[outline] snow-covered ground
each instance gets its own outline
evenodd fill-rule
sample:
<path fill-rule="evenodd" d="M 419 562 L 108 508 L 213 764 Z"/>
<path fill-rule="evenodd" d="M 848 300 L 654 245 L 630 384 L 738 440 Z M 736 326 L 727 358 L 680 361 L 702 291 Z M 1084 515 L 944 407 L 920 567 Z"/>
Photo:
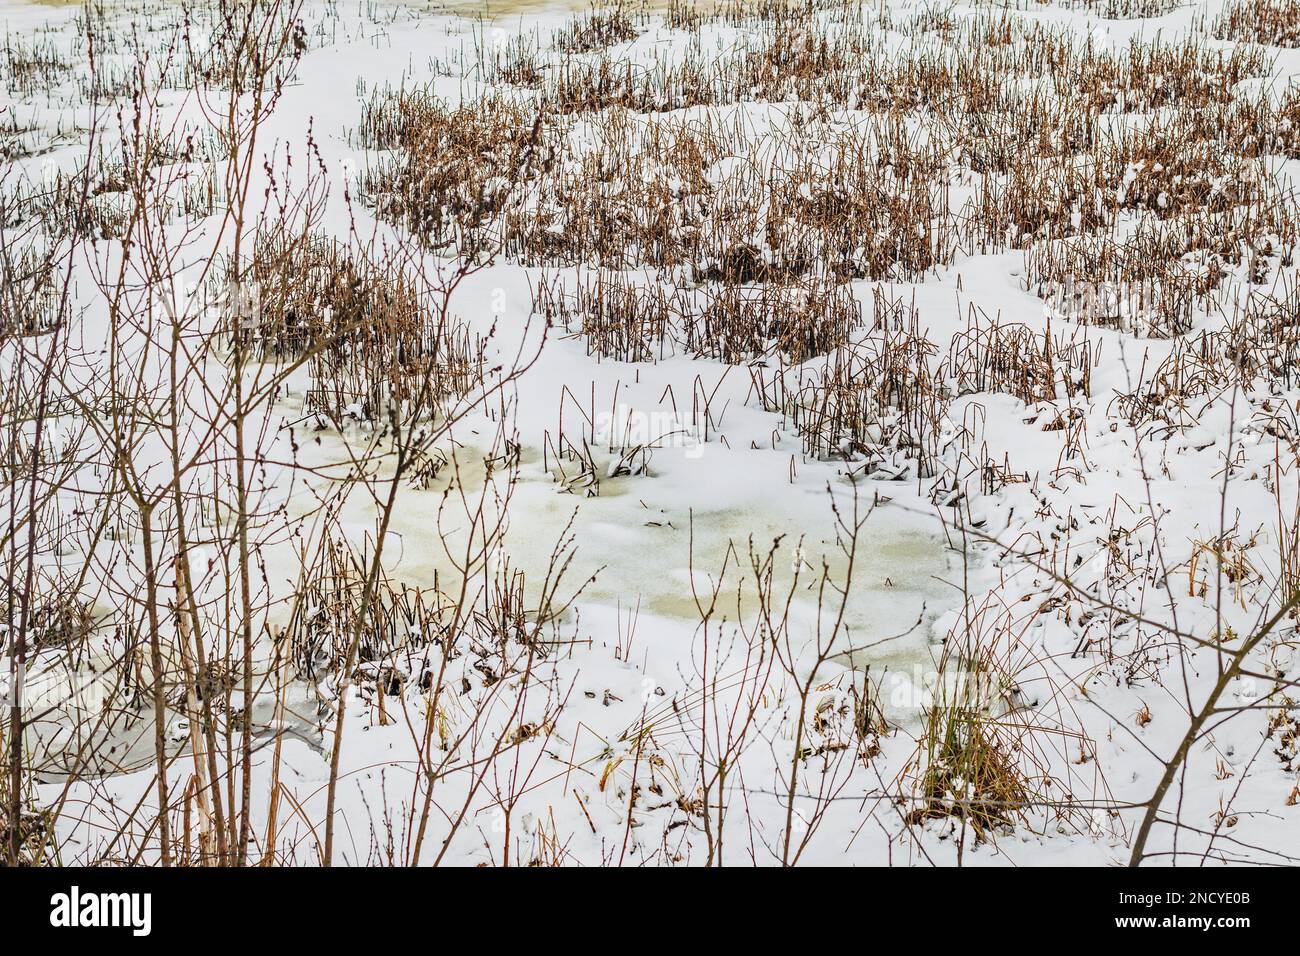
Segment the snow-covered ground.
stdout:
<path fill-rule="evenodd" d="M 214 202 L 140 229 L 125 269 L 120 236 L 83 243 L 71 254 L 59 389 L 98 398 L 63 402 L 43 441 L 65 438 L 85 455 L 50 499 L 66 515 L 96 514 L 97 498 L 126 500 L 111 536 L 69 531 L 35 554 L 36 580 L 86 594 L 95 622 L 84 642 L 29 650 L 32 812 L 47 809 L 61 860 L 157 860 L 158 757 L 165 751 L 172 840 L 212 849 L 213 805 L 246 809 L 252 859 L 320 863 L 333 807 L 332 863 L 1100 865 L 1127 861 L 1168 760 L 1180 756 L 1144 850 L 1151 863 L 1280 862 L 1298 858 L 1294 611 L 1269 624 L 1297 583 L 1296 307 L 1289 119 L 1269 113 L 1277 137 L 1201 185 L 1193 156 L 1130 164 L 1110 191 L 1051 179 L 1042 206 L 1064 210 L 1056 232 L 1015 222 L 1014 172 L 1034 167 L 1003 113 L 949 111 L 904 88 L 872 89 L 867 63 L 969 57 L 990 22 L 1012 33 L 988 50 L 1041 53 L 988 95 L 1034 92 L 1067 108 L 1102 91 L 1073 86 L 1078 57 L 1117 64 L 1118 99 L 1084 109 L 1091 122 L 1117 129 L 1204 115 L 1210 149 L 1227 154 L 1218 107 L 1283 101 L 1300 60 L 1296 50 L 1214 38 L 1223 3 L 1169 4 L 1163 16 L 1104 20 L 1095 5 L 882 5 L 849 17 L 838 4 L 792 18 L 783 34 L 758 15 L 692 21 L 657 9 L 629 18 L 634 36 L 566 54 L 553 40 L 574 14 L 530 4 L 471 19 L 461 7 L 307 2 L 304 41 L 236 179 L 218 147 L 184 164 Z M 369 105 L 398 89 L 490 117 L 489 94 L 546 107 L 546 168 L 505 185 L 509 207 L 557 237 L 578 235 L 593 207 L 549 207 L 654 125 L 698 146 L 704 186 L 664 174 L 663 209 L 783 187 L 849 221 L 891 201 L 838 194 L 832 157 L 848 144 L 896 195 L 908 194 L 906 160 L 938 163 L 925 176 L 936 260 L 908 272 L 896 209 L 862 234 L 884 236 L 884 274 L 834 275 L 859 319 L 807 356 L 771 344 L 730 362 L 672 328 L 645 362 L 600 355 L 582 323 L 547 322 L 538 291 L 590 289 L 597 273 L 704 297 L 728 284 L 701 275 L 715 262 L 655 264 L 627 229 L 622 261 L 547 261 L 508 242 L 462 279 L 453 249 L 422 249 L 363 184 L 402 150 L 379 149 L 360 132 Z M 251 555 L 240 558 L 232 488 L 234 366 L 213 332 L 224 311 L 208 300 L 236 243 L 295 216 L 396 276 L 404 262 L 419 294 L 484 342 L 484 381 L 427 428 L 437 473 L 413 482 L 387 415 L 355 403 L 322 408 L 311 365 L 245 368 L 245 395 L 275 385 L 246 415 Z M 15 144 L 3 188 L 70 179 L 91 146 L 112 156 L 129 140 L 140 99 L 94 99 L 79 7 L 9 3 L 2 11 L 11 42 L 65 51 L 54 82 L 5 93 Z M 1044 251 L 1087 234 L 1126 238 L 1171 224 L 1177 207 L 1254 209 L 1239 222 L 1207 219 L 1206 232 L 1120 306 L 1079 304 L 1045 279 Z M 774 64 L 765 92 L 642 109 L 564 110 L 505 66 L 538 63 L 543 78 L 608 60 L 614 87 L 682 64 L 717 63 L 721 75 L 758 49 Z M 329 541 L 369 569 L 380 527 L 383 593 L 415 589 L 444 610 L 354 649 L 302 650 L 295 637 L 328 600 L 304 586 Z M 817 453 L 805 425 L 836 355 L 882 355 L 911 369 L 865 362 L 849 378 L 894 375 L 920 411 L 850 391 L 872 421 Z M 145 96 L 145 121 L 203 143 L 226 123 L 224 91 L 165 82 Z M 758 221 L 713 210 L 715 236 L 732 226 L 770 270 L 729 284 L 747 291 L 774 285 L 792 201 L 762 196 Z M 802 37 L 856 31 L 880 46 L 854 52 L 846 93 L 833 54 L 808 86 L 779 76 L 780 52 L 812 56 Z M 175 8 L 151 3 L 105 13 L 104 24 L 158 52 L 175 33 Z M 1219 66 L 1143 67 L 1142 45 L 1258 56 L 1218 87 Z M 133 656 L 136 695 L 104 691 L 152 603 L 161 657 Z M 124 427 L 98 396 L 157 385 L 164 414 Z M 1150 325 L 1176 283 L 1201 278 L 1180 329 Z M 37 369 L 49 331 L 5 343 L 15 382 Z M 235 676 L 223 690 L 194 692 L 197 641 Z M 1249 309 L 1273 317 L 1242 335 L 1268 355 L 1248 363 L 1227 330 Z M 188 546 L 178 545 L 172 485 L 192 496 Z M 153 672 L 167 671 L 164 742 L 155 740 Z M 30 481 L 7 476 L 5 516 L 21 515 Z M 158 494 L 153 537 L 139 526 L 140 490 Z M 608 198 L 636 186 L 615 169 L 591 187 Z M 245 707 L 253 730 L 247 789 L 239 773 Z M 1072 276 L 1115 292 L 1107 263 Z M 127 43 L 97 53 L 97 70 L 135 56 Z M 1232 201 L 1252 176 L 1264 177 L 1266 199 Z M 229 209 L 242 188 L 251 199 L 238 231 Z M 179 377 L 165 346 L 184 327 Z M 253 596 L 241 609 L 239 568 L 251 568 Z M 193 583 L 194 617 L 178 584 L 183 562 Z M 387 609 L 378 582 L 358 607 Z M 244 625 L 254 694 L 242 684 Z M 93 699 L 67 703 L 67 680 Z M 899 139 L 879 142 L 885 112 Z M 1009 149 L 1004 165 L 975 156 Z"/>

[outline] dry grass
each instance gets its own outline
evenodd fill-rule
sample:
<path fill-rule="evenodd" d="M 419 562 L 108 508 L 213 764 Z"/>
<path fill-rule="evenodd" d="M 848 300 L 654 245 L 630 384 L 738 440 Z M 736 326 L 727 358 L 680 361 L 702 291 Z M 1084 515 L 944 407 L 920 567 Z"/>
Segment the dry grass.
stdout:
<path fill-rule="evenodd" d="M 460 323 L 432 311 L 415 276 L 367 260 L 336 241 L 311 233 L 299 234 L 277 230 L 258 234 L 251 260 L 242 271 L 242 285 L 221 289 L 236 323 L 234 334 L 263 361 L 279 362 L 307 357 L 311 383 L 306 406 L 336 425 L 344 420 L 379 421 L 396 412 L 404 419 L 435 418 L 446 403 L 466 394 L 481 380 L 481 346 Z"/>
<path fill-rule="evenodd" d="M 400 223 L 436 250 L 458 250 L 472 257 L 486 247 L 496 221 L 519 188 L 550 162 L 542 136 L 543 114 L 497 95 L 454 108 L 422 91 L 378 94 L 366 105 L 357 137 L 364 148 L 391 152 L 391 157 L 362 171 L 359 194 L 383 218 Z"/>
<path fill-rule="evenodd" d="M 1213 24 L 1213 35 L 1219 38 L 1291 48 L 1300 46 L 1300 4 L 1290 0 L 1235 0 Z"/>

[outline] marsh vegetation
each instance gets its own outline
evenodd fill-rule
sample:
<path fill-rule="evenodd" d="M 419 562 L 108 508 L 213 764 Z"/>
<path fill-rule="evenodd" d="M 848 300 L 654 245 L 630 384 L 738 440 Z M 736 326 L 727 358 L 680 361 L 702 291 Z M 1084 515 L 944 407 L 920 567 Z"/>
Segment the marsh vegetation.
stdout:
<path fill-rule="evenodd" d="M 325 0 L 90 0 L 13 9 L 0 56 L 0 583 L 4 708 L 0 851 L 9 865 L 610 865 L 1296 862 L 1300 857 L 1295 660 L 1300 577 L 1300 286 L 1297 282 L 1300 6 L 1275 0 L 1083 0 L 960 5 L 749 0 L 468 15 L 463 10 Z"/>

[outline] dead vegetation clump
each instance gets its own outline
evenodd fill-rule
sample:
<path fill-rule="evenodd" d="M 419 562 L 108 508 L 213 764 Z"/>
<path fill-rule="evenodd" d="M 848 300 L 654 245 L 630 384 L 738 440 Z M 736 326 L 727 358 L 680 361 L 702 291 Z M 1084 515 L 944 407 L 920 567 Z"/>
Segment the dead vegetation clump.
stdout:
<path fill-rule="evenodd" d="M 773 284 L 749 287 L 733 285 L 706 286 L 696 294 L 697 309 L 685 324 L 685 348 L 692 354 L 736 365 L 768 355 L 778 355 L 784 363 L 800 364 L 843 347 L 861 320 L 859 306 L 847 286 L 825 281 L 809 280 L 794 284 Z"/>
<path fill-rule="evenodd" d="M 1089 764 L 1093 743 L 1039 711 L 1020 684 L 1038 672 L 1038 662 L 1006 636 L 1024 625 L 990 596 L 981 603 L 972 600 L 959 631 L 948 635 L 931 686 L 923 689 L 923 727 L 914 757 L 902 776 L 911 782 L 914 807 L 904 818 L 913 827 L 931 820 L 951 820 L 954 827 L 974 830 L 975 846 L 1032 823 L 1034 816 L 1042 819 L 1042 826 L 1067 827 L 1084 833 L 1093 828 L 1089 809 L 1075 797 L 1076 789 L 1104 791 L 1104 781 L 1084 780 L 1070 764 Z"/>
<path fill-rule="evenodd" d="M 770 205 L 766 217 L 767 241 L 774 263 L 786 274 L 822 273 L 844 278 L 889 279 L 918 282 L 936 266 L 951 261 L 956 244 L 942 151 L 922 142 L 912 142 L 898 124 L 882 124 L 855 129 L 833 138 L 826 152 L 797 155 L 777 166 L 769 183 Z"/>
<path fill-rule="evenodd" d="M 53 35 L 41 34 L 28 38 L 6 32 L 0 64 L 0 73 L 5 89 L 10 95 L 25 99 L 50 93 L 68 81 L 75 69 L 75 60 L 56 43 Z"/>
<path fill-rule="evenodd" d="M 1116 396 L 1115 407 L 1121 417 L 1133 427 L 1160 422 L 1176 428 L 1184 428 L 1197 423 L 1206 408 L 1241 379 L 1235 360 L 1239 354 L 1230 337 L 1221 332 L 1200 332 L 1196 336 L 1177 339 L 1170 353 L 1151 370 L 1140 369 L 1137 377 L 1140 384 L 1133 391 Z"/>
<path fill-rule="evenodd" d="M 640 33 L 635 20 L 620 5 L 611 10 L 594 10 L 575 18 L 555 33 L 553 41 L 557 48 L 569 54 L 580 54 L 598 51 L 635 39 Z"/>
<path fill-rule="evenodd" d="M 1015 736 L 998 721 L 968 707 L 938 706 L 930 710 L 925 737 L 926 757 L 917 788 L 919 806 L 908 813 L 905 819 L 910 826 L 932 819 L 957 818 L 975 831 L 979 843 L 1028 821 L 1026 811 L 1034 802 L 1029 781 L 1016 760 Z"/>
<path fill-rule="evenodd" d="M 695 356 L 737 365 L 770 355 L 796 365 L 845 345 L 860 321 L 859 307 L 847 286 L 815 279 L 783 284 L 753 284 L 706 283 L 695 287 L 679 286 L 662 274 L 647 282 L 603 270 L 581 282 L 568 294 L 558 279 L 542 283 L 534 297 L 534 312 L 585 338 L 589 353 L 631 362 L 660 360 L 680 348 Z"/>
<path fill-rule="evenodd" d="M 996 175 L 1023 173 L 1040 165 L 1070 169 L 1069 158 L 1095 148 L 1100 126 L 1098 114 L 1085 110 L 1049 91 L 1037 87 L 1028 91 L 998 86 L 991 99 L 972 105 L 961 100 L 947 105 L 937 114 L 942 142 L 951 141 L 956 150 L 956 161 L 973 172 Z"/>
<path fill-rule="evenodd" d="M 214 135 L 182 126 L 168 131 L 149 124 L 122 138 L 116 148 L 98 148 L 85 166 L 71 170 L 48 165 L 40 177 L 12 176 L 0 188 L 0 223 L 6 228 L 26 227 L 54 241 L 78 238 L 95 240 L 127 239 L 131 230 L 146 222 L 167 225 L 181 221 L 193 223 L 213 215 L 227 200 L 218 170 L 223 155 Z"/>
<path fill-rule="evenodd" d="M 774 379 L 764 392 L 765 405 L 782 412 L 786 420 L 798 430 L 808 455 L 821 460 L 840 460 L 853 463 L 866 475 L 887 479 L 934 476 L 940 452 L 948 396 L 932 365 L 938 349 L 921 330 L 916 309 L 905 302 L 888 300 L 876 290 L 874 325 L 866 336 L 830 354 L 823 362 L 792 368 Z"/>
<path fill-rule="evenodd" d="M 409 689 L 436 700 L 443 692 L 459 697 L 470 692 L 469 674 L 485 689 L 508 677 L 522 660 L 545 656 L 550 649 L 546 636 L 565 606 L 559 587 L 566 566 L 559 551 L 542 593 L 530 606 L 523 572 L 506 561 L 498 570 L 475 569 L 477 580 L 465 582 L 473 598 L 432 587 L 416 588 L 374 571 L 372 554 L 337 537 L 324 540 L 312 563 L 304 568 L 288 626 L 277 638 L 283 659 L 292 665 L 295 675 L 313 684 L 327 700 L 354 683 L 376 698 L 401 698 Z M 469 661 L 457 686 L 451 685 L 447 664 L 460 657 Z"/>
<path fill-rule="evenodd" d="M 412 673 L 398 663 L 441 637 L 446 629 L 437 593 L 411 589 L 381 578 L 367 591 L 366 555 L 337 540 L 325 540 L 305 575 L 292 619 L 280 639 L 298 676 L 313 682 L 340 676 L 340 668 L 355 640 L 353 659 L 360 675 L 381 683 L 384 695 L 397 696 Z"/>
<path fill-rule="evenodd" d="M 564 154 L 538 185 L 535 195 L 506 216 L 504 253 L 528 265 L 595 265 L 621 271 L 641 264 L 668 270 L 697 262 L 719 188 L 709 171 L 724 153 L 726 129 L 715 120 L 654 122 L 643 121 L 623 110 L 612 110 L 593 120 L 589 130 L 594 139 L 590 148 Z"/>
<path fill-rule="evenodd" d="M 1067 781 L 1054 779 L 1052 765 L 1061 757 L 1044 749 L 1060 738 L 1085 744 L 1076 733 L 1041 724 L 1033 710 L 1019 710 L 1021 694 L 1006 658 L 986 646 L 967 646 L 965 653 L 955 643 L 946 645 L 913 762 L 907 771 L 913 787 L 914 809 L 905 815 L 907 826 L 917 826 L 933 819 L 952 819 L 954 825 L 974 831 L 975 846 L 1030 824 L 1032 816 L 1087 832 L 1088 810 L 1073 805 Z"/>
<path fill-rule="evenodd" d="M 517 83 L 537 90 L 551 107 L 561 113 L 585 113 L 620 107 L 642 113 L 669 112 L 696 106 L 716 106 L 748 101 L 780 102 L 799 98 L 849 104 L 876 70 L 874 64 L 884 53 L 881 36 L 857 8 L 804 4 L 736 5 L 704 15 L 682 6 L 668 12 L 668 25 L 698 33 L 707 22 L 743 25 L 735 48 L 719 55 L 706 55 L 698 45 L 690 46 L 684 58 L 669 58 L 652 49 L 647 62 L 583 56 L 605 48 L 591 45 L 590 25 L 580 21 L 560 34 L 557 46 L 563 56 L 551 63 L 533 46 L 520 43 L 495 52 L 488 69 L 489 80 Z M 607 20 L 602 38 L 625 35 L 629 25 Z"/>
<path fill-rule="evenodd" d="M 626 362 L 646 362 L 664 358 L 673 350 L 674 332 L 688 308 L 684 291 L 667 289 L 660 281 L 639 282 L 622 273 L 601 270 L 579 282 L 573 292 L 567 292 L 559 278 L 540 282 L 534 294 L 533 312 L 569 332 L 583 335 L 589 353 Z"/>
<path fill-rule="evenodd" d="M 100 101 L 128 100 L 162 91 L 200 90 L 244 93 L 263 82 L 279 90 L 293 79 L 299 59 L 308 47 L 309 35 L 302 16 L 303 0 L 248 0 L 239 4 L 226 0 L 197 0 L 183 4 L 156 3 L 126 4 L 88 3 L 75 14 L 79 43 L 95 51 L 93 69 L 74 71 L 78 92 L 84 99 Z"/>
<path fill-rule="evenodd" d="M 1050 324 L 1041 333 L 1022 323 L 1004 322 L 978 315 L 972 306 L 965 330 L 954 335 L 940 373 L 950 391 L 957 396 L 985 392 L 1011 394 L 1027 405 L 1091 396 L 1091 374 L 1095 359 L 1092 344 L 1086 336 L 1053 334 Z"/>
<path fill-rule="evenodd" d="M 1258 143 L 1257 149 L 1261 153 L 1274 153 L 1292 159 L 1300 158 L 1300 87 L 1291 86 L 1287 89 L 1278 100 L 1275 108 L 1264 107 L 1260 112 L 1259 120 L 1254 126 L 1254 136 L 1239 134 L 1239 141 Z"/>
<path fill-rule="evenodd" d="M 1271 69 L 1269 56 L 1258 48 L 1238 47 L 1227 51 L 1206 46 L 1192 36 L 1178 43 L 1151 43 L 1135 37 L 1122 49 L 1111 52 L 1086 44 L 1078 54 L 1075 68 L 1058 73 L 1058 92 L 1080 97 L 1090 110 L 1148 114 L 1171 106 L 1186 110 L 1220 109 L 1234 97 L 1237 85 L 1248 79 L 1268 77 Z"/>
<path fill-rule="evenodd" d="M 639 113 L 670 112 L 694 107 L 713 106 L 726 102 L 728 85 L 722 63 L 689 58 L 681 61 L 671 60 L 655 52 L 648 64 L 607 59 L 566 59 L 551 69 L 538 72 L 535 86 L 545 102 L 561 114 L 586 114 L 620 107 Z M 524 72 L 523 68 L 506 66 L 507 71 Z"/>
<path fill-rule="evenodd" d="M 454 108 L 421 90 L 378 93 L 365 107 L 357 138 L 364 148 L 391 152 L 389 156 L 361 171 L 360 196 L 382 218 L 402 225 L 436 251 L 456 250 L 471 259 L 491 248 L 500 215 L 526 184 L 549 166 L 548 136 L 542 112 L 496 94 Z"/>
<path fill-rule="evenodd" d="M 238 333 L 244 346 L 253 348 L 260 360 L 271 361 L 300 357 L 319 347 L 343 347 L 352 342 L 377 342 L 391 335 L 399 340 L 411 327 L 419 327 L 428 316 L 411 287 L 392 283 L 386 275 L 358 258 L 342 243 L 318 234 L 292 235 L 282 228 L 258 233 L 249 263 L 241 275 L 250 301 L 239 301 L 243 288 L 228 289 L 239 318 Z"/>
<path fill-rule="evenodd" d="M 1231 344 L 1227 354 L 1245 384 L 1273 393 L 1286 392 L 1300 386 L 1300 284 L 1292 277 L 1270 291 L 1251 290 L 1243 303 L 1234 309 L 1223 332 Z"/>
<path fill-rule="evenodd" d="M 12 336 L 44 335 L 64 324 L 72 313 L 72 304 L 65 292 L 58 248 L 47 250 L 25 245 L 22 249 L 5 250 L 0 256 L 0 323 L 0 343 Z"/>
<path fill-rule="evenodd" d="M 766 282 L 787 283 L 809 277 L 919 280 L 936 267 L 951 261 L 960 237 L 951 211 L 942 153 L 910 135 L 898 121 L 870 117 L 845 128 L 830 129 L 795 116 L 788 124 L 758 133 L 714 119 L 639 119 L 624 110 L 612 110 L 589 122 L 596 144 L 574 156 L 565 156 L 539 184 L 535 195 L 507 215 L 505 253 L 529 265 L 597 265 L 618 270 L 644 265 L 659 269 L 689 268 L 696 281 L 740 285 Z"/>
<path fill-rule="evenodd" d="M 1178 119 L 1124 132 L 1101 145 L 1098 156 L 1100 182 L 1107 191 L 1112 191 L 1119 209 L 1148 212 L 1161 219 L 1188 214 L 1213 215 L 1263 200 L 1268 177 L 1258 162 L 1243 159 L 1225 148 L 1225 144 L 1198 137 L 1195 129 Z"/>
<path fill-rule="evenodd" d="M 1143 229 L 1121 241 L 1106 235 L 1077 237 L 1033 246 L 1025 253 L 1024 286 L 1044 300 L 1050 313 L 1066 320 L 1158 338 L 1172 338 L 1190 331 L 1196 318 L 1209 304 L 1209 296 L 1226 274 L 1212 257 L 1191 255 L 1165 230 Z"/>
<path fill-rule="evenodd" d="M 15 820 L 11 804 L 7 803 L 0 809 L 0 845 L 17 848 L 17 859 L 10 861 L 10 865 L 25 866 L 53 866 L 59 864 L 54 846 L 52 828 L 56 815 L 53 811 L 45 809 L 32 809 L 29 813 L 24 800 L 24 807 Z"/>
<path fill-rule="evenodd" d="M 969 207 L 972 216 L 963 231 L 963 242 L 970 249 L 981 253 L 1006 249 L 1024 249 L 1033 244 L 1071 236 L 1097 232 L 1114 224 L 1114 204 L 1099 191 L 1094 177 L 1071 158 L 1056 160 L 1051 158 L 1040 161 L 1020 160 L 1004 176 L 984 177 Z"/>
<path fill-rule="evenodd" d="M 1212 32 L 1215 38 L 1292 48 L 1300 45 L 1300 4 L 1293 0 L 1234 0 L 1212 26 Z"/>
<path fill-rule="evenodd" d="M 1065 6 L 1079 6 L 1104 19 L 1144 19 L 1162 17 L 1176 10 L 1183 5 L 1182 0 L 1067 0 Z"/>
<path fill-rule="evenodd" d="M 95 628 L 96 624 L 91 602 L 75 591 L 76 584 L 55 572 L 42 570 L 36 576 L 31 593 L 27 636 L 30 649 L 38 654 L 48 651 L 65 651 L 72 656 L 84 652 L 86 640 Z M 5 587 L 1 592 L 6 600 L 16 607 L 21 606 L 24 595 Z"/>
<path fill-rule="evenodd" d="M 416 278 L 399 268 L 380 267 L 334 240 L 315 234 L 288 234 L 282 229 L 258 234 L 252 256 L 238 280 L 217 291 L 231 317 L 235 341 L 263 362 L 307 361 L 311 382 L 306 406 L 335 424 L 344 419 L 376 421 L 397 410 L 403 418 L 423 419 L 436 416 L 443 404 L 467 394 L 481 379 L 482 362 L 481 345 L 459 322 L 430 310 Z"/>

